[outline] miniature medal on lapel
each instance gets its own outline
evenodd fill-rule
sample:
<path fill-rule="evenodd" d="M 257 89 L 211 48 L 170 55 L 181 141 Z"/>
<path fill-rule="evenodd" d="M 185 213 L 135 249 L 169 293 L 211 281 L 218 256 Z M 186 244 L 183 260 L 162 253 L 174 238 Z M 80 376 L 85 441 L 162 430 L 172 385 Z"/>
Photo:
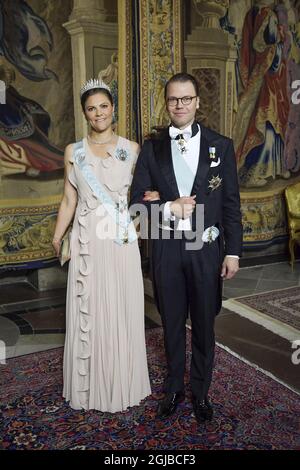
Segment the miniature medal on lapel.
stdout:
<path fill-rule="evenodd" d="M 182 154 L 183 154 L 187 153 L 186 142 L 184 138 L 183 134 L 179 134 L 177 141 L 177 144 L 179 149 L 181 153 Z"/>
<path fill-rule="evenodd" d="M 220 163 L 220 158 L 217 156 L 216 152 L 216 148 L 214 147 L 209 147 L 209 157 L 211 162 L 210 167 L 215 167 L 219 165 Z"/>
<path fill-rule="evenodd" d="M 217 156 L 216 149 L 216 148 L 212 146 L 210 147 L 209 148 L 209 158 L 211 162 L 210 167 L 212 168 L 216 167 L 220 165 L 220 157 Z M 207 182 L 209 183 L 208 188 L 212 191 L 216 190 L 221 184 L 222 182 L 222 178 L 218 175 L 214 175 L 216 176 L 212 176 L 212 178 Z"/>

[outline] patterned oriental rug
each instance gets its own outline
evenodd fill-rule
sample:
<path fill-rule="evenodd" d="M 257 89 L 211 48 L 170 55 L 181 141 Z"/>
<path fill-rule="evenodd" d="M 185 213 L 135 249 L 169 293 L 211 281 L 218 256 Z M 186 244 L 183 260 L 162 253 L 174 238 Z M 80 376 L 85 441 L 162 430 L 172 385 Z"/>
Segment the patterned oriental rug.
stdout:
<path fill-rule="evenodd" d="M 168 419 L 162 420 L 155 420 L 157 401 L 162 395 L 162 387 L 165 370 L 162 329 L 155 328 L 146 331 L 147 348 L 150 374 L 153 394 L 142 402 L 140 406 L 132 408 L 125 412 L 112 414 L 93 411 L 83 412 L 72 410 L 61 397 L 62 387 L 62 348 L 37 353 L 8 360 L 6 365 L 1 365 L 0 392 L 0 411 L 3 425 L 0 437 L 0 449 L 96 449 L 107 450 L 170 449 L 185 450 L 208 449 L 300 449 L 300 399 L 298 395 L 251 366 L 243 362 L 220 347 L 216 347 L 215 370 L 210 395 L 214 404 L 215 415 L 212 422 L 199 426 L 192 415 L 191 394 L 188 382 L 186 401 L 178 406 L 177 413 Z M 187 330 L 188 347 L 187 352 L 188 363 L 190 358 L 190 331 Z"/>
<path fill-rule="evenodd" d="M 232 299 L 227 300 L 222 303 L 224 307 L 250 320 L 263 326 L 273 332 L 291 341 L 299 340 L 300 334 L 300 287 L 296 287 L 288 288 Z"/>

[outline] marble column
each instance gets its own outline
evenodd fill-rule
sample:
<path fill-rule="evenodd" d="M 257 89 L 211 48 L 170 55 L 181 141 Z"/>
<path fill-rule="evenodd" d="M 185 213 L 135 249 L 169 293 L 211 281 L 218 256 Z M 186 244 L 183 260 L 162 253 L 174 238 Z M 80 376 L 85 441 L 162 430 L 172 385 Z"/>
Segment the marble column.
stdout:
<path fill-rule="evenodd" d="M 74 0 L 74 5 L 73 10 L 68 22 L 63 25 L 67 30 L 71 37 L 72 51 L 73 73 L 74 108 L 75 118 L 75 133 L 77 141 L 87 134 L 86 122 L 81 110 L 79 95 L 81 85 L 91 78 L 97 77 L 99 72 L 107 67 L 111 62 L 111 57 L 118 49 L 118 32 L 116 23 L 108 22 L 107 18 L 111 19 L 114 15 L 107 11 L 104 0 Z"/>
<path fill-rule="evenodd" d="M 232 137 L 233 114 L 235 99 L 235 63 L 237 55 L 233 36 L 221 29 L 219 20 L 225 15 L 229 2 L 228 0 L 213 0 L 209 1 L 199 0 L 194 0 L 193 5 L 194 13 L 198 15 L 198 23 L 187 38 L 184 44 L 184 53 L 187 66 L 187 71 L 192 74 L 198 79 L 200 86 L 200 108 L 198 117 L 203 123 L 221 133 L 228 136 Z"/>

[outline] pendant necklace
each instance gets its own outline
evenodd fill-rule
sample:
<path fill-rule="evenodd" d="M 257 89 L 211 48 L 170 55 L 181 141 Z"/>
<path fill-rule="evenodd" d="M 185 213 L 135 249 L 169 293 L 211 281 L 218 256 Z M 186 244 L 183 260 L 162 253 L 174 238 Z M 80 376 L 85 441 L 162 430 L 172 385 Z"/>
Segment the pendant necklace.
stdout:
<path fill-rule="evenodd" d="M 100 142 L 92 139 L 89 135 L 87 136 L 89 141 L 94 144 L 97 145 L 104 145 L 110 142 L 113 138 L 115 134 L 114 132 L 113 132 L 110 138 L 109 139 L 109 140 L 104 141 Z"/>

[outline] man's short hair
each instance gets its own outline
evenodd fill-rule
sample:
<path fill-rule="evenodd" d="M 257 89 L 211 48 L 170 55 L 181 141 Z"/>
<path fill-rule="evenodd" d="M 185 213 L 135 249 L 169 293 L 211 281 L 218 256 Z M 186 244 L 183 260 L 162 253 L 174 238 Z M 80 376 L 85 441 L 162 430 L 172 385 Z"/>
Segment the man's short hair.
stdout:
<path fill-rule="evenodd" d="M 164 92 L 164 96 L 166 100 L 167 93 L 167 89 L 170 83 L 177 82 L 185 83 L 186 82 L 190 81 L 193 85 L 195 89 L 195 92 L 196 96 L 199 96 L 199 85 L 195 77 L 190 74 L 183 72 L 174 75 L 168 80 L 165 86 Z"/>

